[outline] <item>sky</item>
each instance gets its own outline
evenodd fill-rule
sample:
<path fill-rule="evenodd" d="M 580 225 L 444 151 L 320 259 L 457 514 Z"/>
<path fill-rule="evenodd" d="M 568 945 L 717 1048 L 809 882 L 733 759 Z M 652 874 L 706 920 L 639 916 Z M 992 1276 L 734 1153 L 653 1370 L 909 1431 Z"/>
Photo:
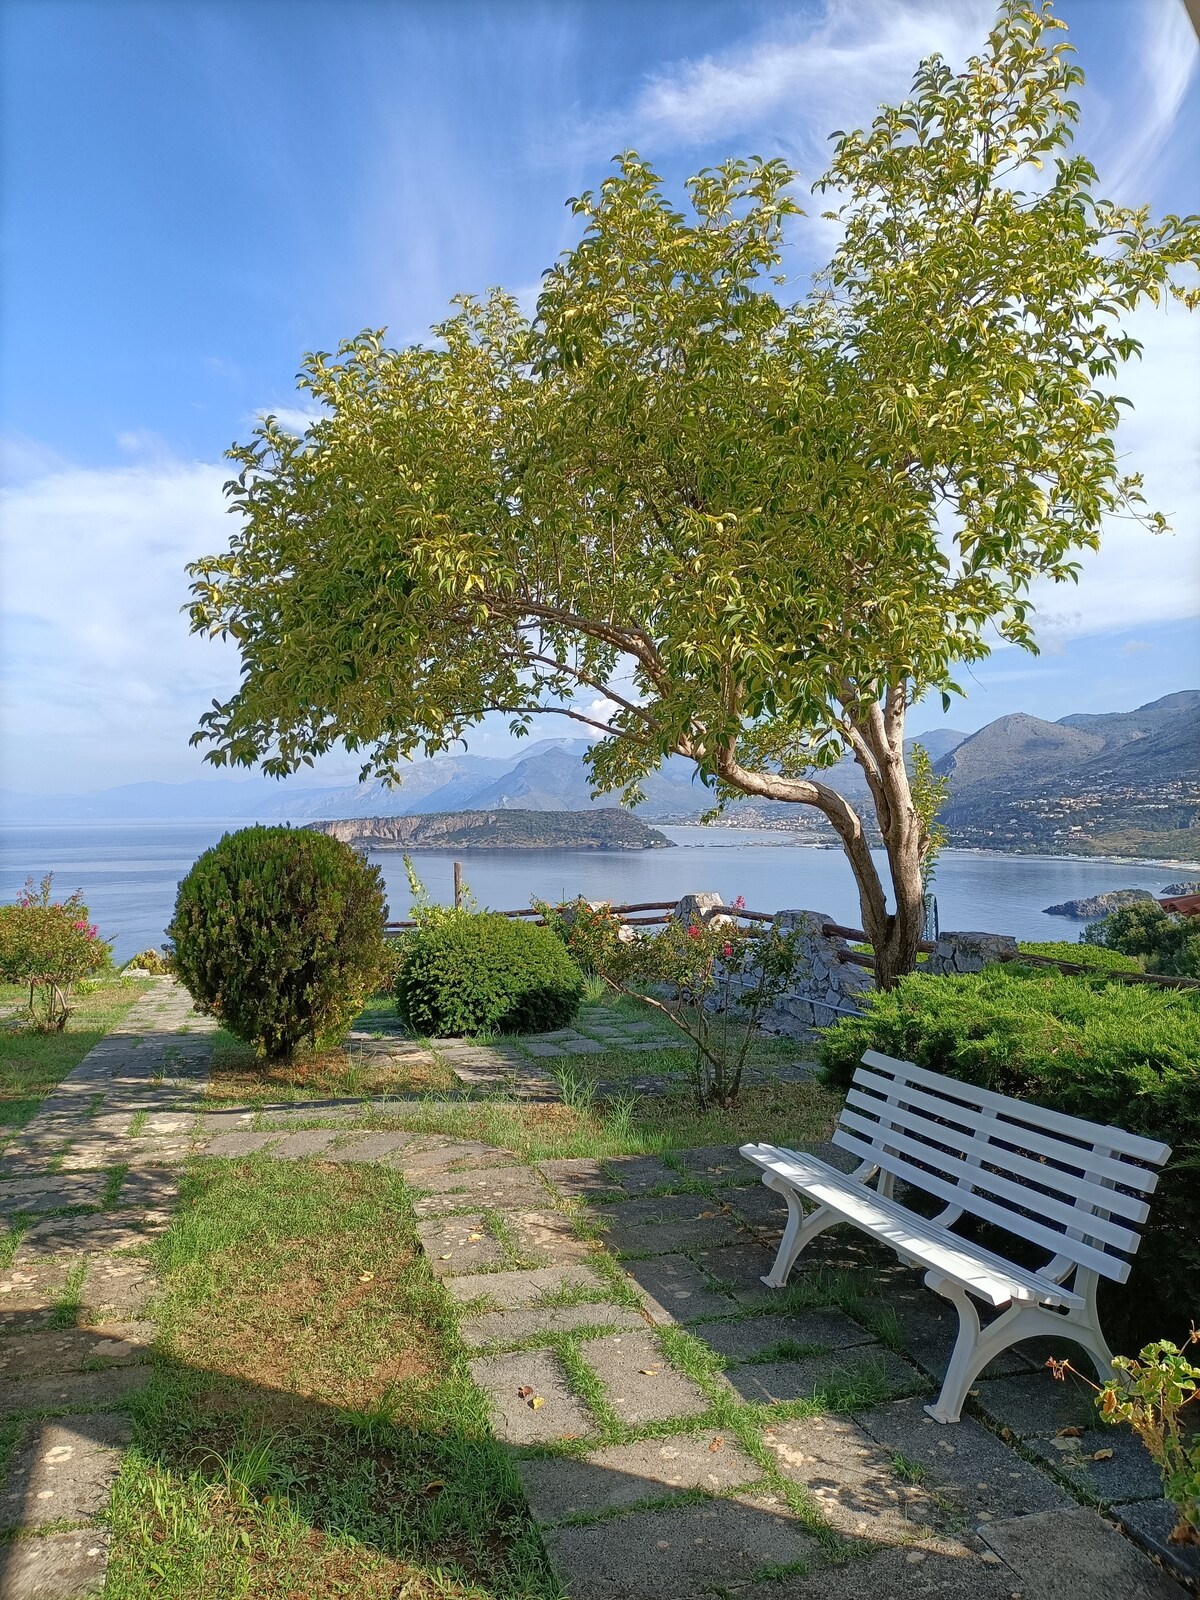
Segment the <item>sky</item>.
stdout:
<path fill-rule="evenodd" d="M 183 782 L 211 771 L 186 741 L 204 708 L 237 684 L 234 651 L 187 634 L 185 563 L 227 542 L 222 452 L 267 411 L 298 413 L 294 377 L 306 350 L 328 349 L 365 327 L 387 327 L 393 344 L 421 339 L 455 293 L 502 284 L 532 301 L 540 274 L 577 235 L 565 200 L 601 181 L 615 152 L 636 146 L 676 189 L 697 169 L 734 154 L 783 155 L 810 183 L 824 167 L 828 135 L 904 94 L 918 59 L 937 49 L 956 65 L 981 45 L 994 13 L 986 0 L 267 0 L 0 0 L 0 430 L 4 467 L 0 520 L 0 786 L 60 793 L 150 779 Z M 1014 710 L 1054 719 L 1072 712 L 1126 709 L 1200 682 L 1200 318 L 1173 307 L 1135 317 L 1146 354 L 1119 385 L 1136 403 L 1118 444 L 1176 530 L 1162 539 L 1116 522 L 1076 586 L 1039 594 L 1040 657 L 1004 648 L 961 680 L 968 692 L 944 721 L 967 732 Z M 1200 51 L 1180 0 L 1057 0 L 1087 77 L 1079 142 L 1112 198 L 1181 214 L 1200 212 Z M 817 226 L 799 227 L 788 271 L 812 270 L 827 243 Z M 483 755 L 505 752 L 503 729 L 488 725 L 470 746 Z M 313 780 L 353 776 L 358 760 L 331 755 Z M 941 708 L 919 707 L 914 732 L 942 722 Z M 548 718 L 543 734 L 570 733 L 572 725 Z"/>

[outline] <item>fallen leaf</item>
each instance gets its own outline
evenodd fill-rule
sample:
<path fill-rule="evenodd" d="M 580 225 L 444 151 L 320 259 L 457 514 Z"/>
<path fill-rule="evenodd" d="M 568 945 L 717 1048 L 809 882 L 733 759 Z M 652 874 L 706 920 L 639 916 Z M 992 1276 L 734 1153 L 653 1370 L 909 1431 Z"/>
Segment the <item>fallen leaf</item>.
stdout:
<path fill-rule="evenodd" d="M 366 1283 L 374 1280 L 375 1275 L 371 1272 L 365 1272 L 361 1274 L 360 1273 L 358 1281 L 361 1283 Z"/>
<path fill-rule="evenodd" d="M 534 1393 L 533 1386 L 526 1384 L 519 1386 L 517 1392 L 517 1396 L 522 1399 L 527 1399 Z"/>
<path fill-rule="evenodd" d="M 482 1233 L 475 1232 L 468 1235 L 468 1241 L 473 1242 L 481 1240 L 484 1236 Z"/>
<path fill-rule="evenodd" d="M 725 1442 L 722 1436 L 716 1436 L 710 1443 L 708 1447 L 710 1452 L 716 1452 L 723 1448 Z"/>
<path fill-rule="evenodd" d="M 1057 1431 L 1057 1437 L 1068 1438 L 1077 1438 L 1082 1437 L 1084 1430 L 1081 1426 L 1066 1426 Z"/>
<path fill-rule="evenodd" d="M 1094 1452 L 1090 1459 L 1097 1461 L 1112 1459 L 1114 1452 L 1112 1448 L 1104 1448 Z"/>
<path fill-rule="evenodd" d="M 432 1480 L 424 1486 L 423 1492 L 428 1494 L 438 1492 L 446 1488 L 445 1482 L 441 1480 Z"/>
<path fill-rule="evenodd" d="M 451 1260 L 453 1252 L 446 1252 L 448 1253 L 443 1253 L 440 1257 L 441 1260 L 446 1261 Z"/>
<path fill-rule="evenodd" d="M 529 1402 L 530 1407 L 535 1410 L 541 1408 L 545 1403 L 544 1397 L 538 1396 L 534 1396 Z"/>
<path fill-rule="evenodd" d="M 639 1369 L 641 1374 L 647 1376 L 657 1376 L 660 1369 Z"/>

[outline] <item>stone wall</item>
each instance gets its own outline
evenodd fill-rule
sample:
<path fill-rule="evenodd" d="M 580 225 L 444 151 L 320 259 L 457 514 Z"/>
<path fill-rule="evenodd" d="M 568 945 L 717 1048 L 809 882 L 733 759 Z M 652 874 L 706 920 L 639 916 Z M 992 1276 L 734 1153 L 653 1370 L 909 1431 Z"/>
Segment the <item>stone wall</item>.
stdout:
<path fill-rule="evenodd" d="M 825 934 L 821 929 L 836 922 L 832 916 L 807 910 L 783 910 L 774 915 L 772 927 L 797 934 L 797 962 L 793 981 L 772 1007 L 764 1011 L 759 1024 L 765 1032 L 799 1038 L 809 1034 L 814 1027 L 823 1027 L 862 1010 L 862 997 L 874 988 L 872 971 L 842 958 L 851 946 L 843 937 Z M 979 972 L 986 965 L 1014 957 L 1019 951 L 1014 937 L 978 932 L 950 932 L 940 935 L 922 970 L 934 976 Z M 718 893 L 704 892 L 684 896 L 671 915 L 685 923 L 722 921 L 723 903 Z M 755 979 L 750 975 L 742 986 L 752 987 Z"/>

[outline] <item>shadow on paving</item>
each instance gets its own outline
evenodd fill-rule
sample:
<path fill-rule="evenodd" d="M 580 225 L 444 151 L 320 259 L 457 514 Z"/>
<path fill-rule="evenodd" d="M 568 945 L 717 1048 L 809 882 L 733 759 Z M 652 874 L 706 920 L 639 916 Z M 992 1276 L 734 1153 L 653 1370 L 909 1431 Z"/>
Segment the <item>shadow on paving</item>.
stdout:
<path fill-rule="evenodd" d="M 763 1467 L 732 1437 L 695 1429 L 596 1450 L 587 1458 L 512 1451 L 480 1427 L 416 1429 L 391 1421 L 386 1403 L 364 1414 L 160 1358 L 144 1391 L 126 1399 L 127 1410 L 31 1423 L 7 1487 L 4 1526 L 33 1518 L 45 1471 L 26 1446 L 39 1433 L 55 1436 L 60 1470 L 130 1444 L 119 1489 L 109 1576 L 121 1593 L 155 1593 L 157 1583 L 203 1573 L 209 1593 L 241 1563 L 270 1559 L 296 1593 L 318 1596 L 349 1580 L 363 1596 L 482 1594 L 501 1600 L 678 1600 L 736 1595 L 739 1600 L 830 1600 L 897 1595 L 1004 1600 L 1103 1593 L 1106 1600 L 1166 1600 L 1181 1593 L 1108 1525 L 1068 1501 L 973 1422 L 955 1433 L 979 1477 L 976 1498 L 965 1505 L 909 1463 L 911 1482 L 897 1476 L 893 1406 L 852 1418 L 827 1414 L 768 1425 L 763 1439 L 783 1474 L 800 1488 L 799 1509 L 764 1483 Z M 0 1545 L 0 1595 L 54 1594 L 52 1568 L 32 1587 L 28 1562 L 35 1545 L 51 1558 L 55 1541 L 25 1538 Z M 103 1552 L 104 1536 L 85 1528 L 65 1537 Z"/>

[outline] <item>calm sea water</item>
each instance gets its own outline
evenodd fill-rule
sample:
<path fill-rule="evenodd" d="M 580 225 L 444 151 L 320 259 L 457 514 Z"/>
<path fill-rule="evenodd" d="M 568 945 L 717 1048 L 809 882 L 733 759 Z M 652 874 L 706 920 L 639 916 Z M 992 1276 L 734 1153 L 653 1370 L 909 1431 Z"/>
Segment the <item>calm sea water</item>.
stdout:
<path fill-rule="evenodd" d="M 787 834 L 724 828 L 664 828 L 678 848 L 643 852 L 470 852 L 463 855 L 465 878 L 480 904 L 503 910 L 527 906 L 532 896 L 555 900 L 578 894 L 622 902 L 674 900 L 688 892 L 713 890 L 730 900 L 741 893 L 750 909 L 808 908 L 858 926 L 857 903 L 852 874 L 840 852 L 793 844 Z M 56 891 L 66 895 L 79 887 L 104 935 L 113 940 L 118 961 L 162 940 L 179 882 L 197 856 L 237 823 L 163 823 L 0 826 L 0 902 L 12 900 L 27 876 L 54 872 Z M 1042 912 L 1047 905 L 1116 888 L 1139 887 L 1158 893 L 1169 882 L 1199 874 L 1193 869 L 1093 860 L 993 855 L 949 850 L 938 865 L 936 888 L 942 929 L 988 930 L 1028 939 L 1076 938 L 1081 924 Z M 432 898 L 452 899 L 452 852 L 420 852 L 415 861 Z M 393 918 L 409 914 L 409 893 L 400 854 L 384 851 L 371 856 L 382 868 Z"/>

